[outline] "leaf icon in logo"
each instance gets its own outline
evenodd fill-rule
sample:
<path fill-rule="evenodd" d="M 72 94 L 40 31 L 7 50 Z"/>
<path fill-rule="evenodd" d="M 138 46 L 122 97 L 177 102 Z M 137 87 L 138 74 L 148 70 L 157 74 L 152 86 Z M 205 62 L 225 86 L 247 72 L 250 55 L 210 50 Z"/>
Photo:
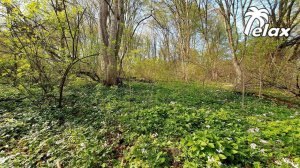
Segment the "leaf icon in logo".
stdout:
<path fill-rule="evenodd" d="M 263 8 L 264 9 L 259 9 L 256 7 L 250 7 L 246 14 L 245 13 L 245 17 L 250 17 L 246 25 L 246 27 L 244 31 L 245 34 L 248 35 L 250 34 L 250 32 L 255 20 L 258 20 L 259 22 L 259 27 L 262 28 L 265 24 L 269 22 L 269 14 L 268 10 Z"/>

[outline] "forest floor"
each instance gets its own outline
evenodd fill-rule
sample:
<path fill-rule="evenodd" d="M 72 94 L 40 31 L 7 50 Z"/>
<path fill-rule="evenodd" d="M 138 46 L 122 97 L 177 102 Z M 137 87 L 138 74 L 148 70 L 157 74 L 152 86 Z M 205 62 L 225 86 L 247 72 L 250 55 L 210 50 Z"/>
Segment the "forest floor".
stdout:
<path fill-rule="evenodd" d="M 0 167 L 295 167 L 299 167 L 300 161 L 300 108 L 293 107 L 270 100 L 260 99 L 255 96 L 247 95 L 245 99 L 245 106 L 241 105 L 241 95 L 230 90 L 215 86 L 204 86 L 194 83 L 189 84 L 181 83 L 148 83 L 130 82 L 121 87 L 106 88 L 100 84 L 86 84 L 82 82 L 70 84 L 65 93 L 65 107 L 61 109 L 56 108 L 55 103 L 38 97 L 26 98 L 15 89 L 0 85 Z"/>

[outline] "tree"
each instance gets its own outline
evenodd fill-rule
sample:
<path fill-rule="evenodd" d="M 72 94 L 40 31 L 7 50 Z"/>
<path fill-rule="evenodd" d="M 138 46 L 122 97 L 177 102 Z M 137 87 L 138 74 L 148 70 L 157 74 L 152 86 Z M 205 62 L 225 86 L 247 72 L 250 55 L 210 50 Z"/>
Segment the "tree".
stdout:
<path fill-rule="evenodd" d="M 243 58 L 245 54 L 244 50 L 246 46 L 247 37 L 244 37 L 244 48 L 240 47 L 240 39 L 241 41 L 240 35 L 238 31 L 238 13 L 241 8 L 242 16 L 242 20 L 245 21 L 245 17 L 244 13 L 246 8 L 246 12 L 250 7 L 252 3 L 252 0 L 250 0 L 247 4 L 247 1 L 239 0 L 216 0 L 217 4 L 218 4 L 220 13 L 222 16 L 224 20 L 224 24 L 226 29 L 228 42 L 231 50 L 233 66 L 236 74 L 236 82 L 235 82 L 238 87 L 242 86 L 243 80 L 243 74 L 241 65 Z M 241 53 L 240 58 L 238 57 L 238 53 Z M 243 24 L 245 26 L 244 22 Z"/>
<path fill-rule="evenodd" d="M 124 26 L 124 0 L 100 0 L 100 33 L 103 46 L 102 52 L 103 60 L 105 65 L 104 69 L 105 77 L 105 85 L 110 86 L 118 84 L 120 82 L 118 76 L 118 56 L 123 34 Z"/>
<path fill-rule="evenodd" d="M 52 0 L 50 1 L 32 1 L 27 4 L 20 4 L 25 7 L 22 11 L 20 7 L 13 3 L 5 3 L 6 6 L 13 10 L 10 14 L 6 16 L 8 31 L 1 32 L 1 34 L 5 39 L 1 44 L 1 46 L 14 49 L 7 53 L 15 58 L 18 58 L 18 66 L 16 70 L 19 82 L 18 88 L 23 88 L 29 92 L 31 87 L 38 86 L 43 90 L 44 98 L 57 97 L 53 93 L 55 87 L 58 86 L 58 107 L 63 107 L 63 97 L 64 89 L 67 83 L 70 74 L 75 74 L 78 68 L 74 68 L 80 63 L 83 64 L 83 60 L 96 56 L 97 54 L 83 53 L 82 49 L 84 46 L 81 40 L 83 35 L 83 22 L 86 9 L 82 7 L 74 1 L 72 4 L 64 0 Z M 42 4 L 46 6 L 45 10 L 41 10 Z M 5 61 L 10 62 L 10 60 L 6 60 Z"/>

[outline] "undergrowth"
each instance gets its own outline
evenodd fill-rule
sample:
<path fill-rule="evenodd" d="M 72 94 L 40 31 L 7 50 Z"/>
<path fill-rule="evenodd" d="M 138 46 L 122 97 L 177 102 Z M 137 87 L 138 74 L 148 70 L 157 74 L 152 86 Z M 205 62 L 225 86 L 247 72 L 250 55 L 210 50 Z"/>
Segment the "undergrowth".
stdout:
<path fill-rule="evenodd" d="M 66 90 L 65 108 L 59 109 L 52 103 L 46 103 L 35 98 L 26 98 L 19 101 L 0 101 L 0 167 L 54 167 L 59 165 L 66 167 L 298 167 L 300 160 L 300 124 L 299 109 L 289 108 L 271 101 L 259 99 L 251 96 L 246 96 L 244 108 L 241 104 L 241 95 L 230 91 L 211 86 L 203 86 L 195 84 L 171 83 L 145 84 L 132 82 L 120 87 L 107 88 L 99 84 L 73 84 Z M 0 95 L 1 98 L 22 97 L 22 95 L 8 87 L 2 87 Z"/>

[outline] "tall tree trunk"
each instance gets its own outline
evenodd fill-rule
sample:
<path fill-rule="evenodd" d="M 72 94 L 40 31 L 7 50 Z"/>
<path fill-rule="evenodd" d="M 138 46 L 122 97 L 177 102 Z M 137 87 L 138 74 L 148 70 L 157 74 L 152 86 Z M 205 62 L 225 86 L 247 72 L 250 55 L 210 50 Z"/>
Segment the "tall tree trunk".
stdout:
<path fill-rule="evenodd" d="M 106 4 L 105 0 L 100 0 L 100 14 L 99 19 L 100 17 L 100 23 L 99 27 L 101 40 L 102 43 L 101 52 L 102 50 L 101 54 L 102 56 L 99 56 L 98 63 L 98 67 L 97 72 L 98 70 L 98 74 L 100 77 L 102 69 L 100 67 L 100 63 L 102 62 L 102 57 L 104 58 L 103 59 L 105 76 L 107 71 L 109 62 L 108 57 L 107 50 L 108 52 L 109 39 L 107 21 L 108 23 L 109 10 L 108 5 L 107 3 L 110 3 L 110 0 L 108 0 Z"/>
<path fill-rule="evenodd" d="M 237 44 L 235 44 L 233 34 L 233 30 L 230 24 L 230 20 L 225 20 L 226 23 L 225 24 L 227 31 L 228 40 L 233 56 L 232 61 L 234 69 L 236 74 L 236 78 L 235 82 L 237 87 L 240 87 L 242 84 L 242 69 L 239 60 L 237 56 Z"/>
<path fill-rule="evenodd" d="M 239 4 L 240 3 L 237 3 L 242 1 L 220 0 L 216 0 L 216 1 L 219 6 L 221 14 L 223 17 L 227 35 L 229 46 L 231 50 L 233 58 L 232 59 L 233 66 L 236 74 L 236 79 L 235 81 L 236 87 L 242 87 L 242 76 L 243 72 L 242 71 L 241 62 L 238 58 L 237 56 L 239 43 L 239 36 L 237 28 L 237 8 Z"/>
<path fill-rule="evenodd" d="M 112 9 L 114 12 L 111 16 L 111 22 L 109 40 L 110 40 L 108 50 L 109 48 L 108 57 L 108 63 L 107 67 L 105 84 L 109 86 L 118 84 L 117 83 L 117 76 L 118 78 L 117 71 L 117 60 L 118 52 L 116 47 L 118 42 L 117 43 L 118 33 L 118 18 L 117 18 L 119 14 L 118 7 L 119 9 L 119 0 L 113 0 L 113 4 Z"/>
<path fill-rule="evenodd" d="M 236 75 L 236 81 L 235 81 L 237 86 L 241 85 L 242 83 L 242 69 L 240 64 L 236 56 L 234 56 L 233 61 L 232 59 L 234 68 Z"/>
<path fill-rule="evenodd" d="M 114 1 L 106 0 L 100 0 L 100 31 L 103 47 L 102 51 L 103 59 L 105 66 L 104 70 L 105 72 L 105 82 L 104 80 L 105 85 L 110 86 L 115 85 L 119 83 L 118 76 L 118 68 L 117 70 L 118 62 L 118 55 L 122 38 L 123 33 L 124 19 L 124 2 L 121 0 L 112 0 Z M 109 18 L 109 23 L 108 21 Z"/>

